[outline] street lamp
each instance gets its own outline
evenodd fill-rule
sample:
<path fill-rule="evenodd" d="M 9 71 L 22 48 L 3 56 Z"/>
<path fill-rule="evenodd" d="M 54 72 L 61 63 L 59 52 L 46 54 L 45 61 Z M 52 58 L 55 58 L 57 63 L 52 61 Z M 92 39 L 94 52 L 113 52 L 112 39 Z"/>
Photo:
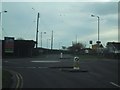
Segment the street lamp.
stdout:
<path fill-rule="evenodd" d="M 42 34 L 46 34 L 46 32 L 41 32 L 41 49 L 42 47 Z"/>
<path fill-rule="evenodd" d="M 51 41 L 51 51 L 53 48 L 53 31 L 52 29 Z"/>
<path fill-rule="evenodd" d="M 60 51 L 61 47 L 62 42 L 59 42 L 59 49 Z"/>
<path fill-rule="evenodd" d="M 36 48 L 38 48 L 38 28 L 40 15 L 38 11 L 37 18 L 37 22 L 36 35 Z"/>
<path fill-rule="evenodd" d="M 1 24 L 2 20 L 1 13 L 7 13 L 7 11 L 5 10 L 3 11 L 1 11 L 0 14 L 0 30 L 2 30 L 2 22 Z M 0 36 L 2 36 L 1 34 Z"/>
<path fill-rule="evenodd" d="M 99 26 L 100 22 L 100 17 L 95 15 L 91 15 L 91 17 L 97 17 L 98 23 L 98 41 L 96 42 L 98 45 L 98 50 L 99 48 L 99 44 L 101 43 L 99 39 L 100 39 L 99 34 L 100 26 L 99 28 L 100 24 Z"/>
<path fill-rule="evenodd" d="M 49 48 L 49 40 L 51 43 L 51 39 L 47 39 L 47 48 Z"/>
<path fill-rule="evenodd" d="M 5 10 L 1 12 L 0 11 L 0 15 L 2 13 L 7 13 L 7 11 Z"/>
<path fill-rule="evenodd" d="M 0 14 L 0 23 L 1 21 L 1 13 L 7 13 L 7 11 L 5 10 L 3 11 L 1 11 Z"/>
<path fill-rule="evenodd" d="M 6 11 L 2 11 L 6 13 L 8 11 L 4 10 Z"/>

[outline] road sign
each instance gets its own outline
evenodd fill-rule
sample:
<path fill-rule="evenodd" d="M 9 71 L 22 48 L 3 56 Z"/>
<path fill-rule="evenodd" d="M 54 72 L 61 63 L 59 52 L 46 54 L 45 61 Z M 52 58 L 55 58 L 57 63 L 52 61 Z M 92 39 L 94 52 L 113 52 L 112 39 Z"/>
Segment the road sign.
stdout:
<path fill-rule="evenodd" d="M 90 44 L 92 44 L 92 41 L 89 41 Z"/>
<path fill-rule="evenodd" d="M 74 60 L 73 69 L 78 70 L 80 69 L 79 61 L 79 57 L 74 57 Z"/>
<path fill-rule="evenodd" d="M 60 56 L 60 58 L 63 58 L 63 53 L 61 53 Z"/>
<path fill-rule="evenodd" d="M 14 53 L 14 37 L 5 37 L 5 53 Z"/>

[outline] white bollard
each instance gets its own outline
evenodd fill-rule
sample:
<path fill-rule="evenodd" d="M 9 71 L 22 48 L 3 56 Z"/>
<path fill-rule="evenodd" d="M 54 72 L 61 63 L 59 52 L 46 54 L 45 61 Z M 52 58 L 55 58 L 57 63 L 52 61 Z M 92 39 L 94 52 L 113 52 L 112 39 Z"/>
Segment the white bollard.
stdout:
<path fill-rule="evenodd" d="M 63 58 L 63 53 L 61 53 L 60 56 L 60 58 Z"/>
<path fill-rule="evenodd" d="M 74 57 L 74 60 L 73 69 L 78 70 L 80 69 L 79 61 L 79 57 Z"/>

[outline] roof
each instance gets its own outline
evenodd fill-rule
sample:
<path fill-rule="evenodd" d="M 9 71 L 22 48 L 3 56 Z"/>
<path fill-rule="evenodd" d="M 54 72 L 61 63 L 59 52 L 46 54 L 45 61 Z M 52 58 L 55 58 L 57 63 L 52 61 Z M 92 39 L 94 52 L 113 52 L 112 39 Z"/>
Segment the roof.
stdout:
<path fill-rule="evenodd" d="M 120 50 L 120 42 L 109 42 L 108 41 L 107 46 L 112 45 L 113 46 L 118 50 Z"/>

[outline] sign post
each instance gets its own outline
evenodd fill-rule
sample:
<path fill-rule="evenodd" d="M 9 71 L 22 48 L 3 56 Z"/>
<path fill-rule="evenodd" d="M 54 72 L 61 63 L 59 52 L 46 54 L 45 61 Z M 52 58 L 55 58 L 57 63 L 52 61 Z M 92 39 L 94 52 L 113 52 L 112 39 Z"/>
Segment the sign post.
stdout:
<path fill-rule="evenodd" d="M 74 57 L 74 61 L 73 68 L 75 70 L 79 70 L 80 69 L 79 58 L 80 57 Z"/>
<path fill-rule="evenodd" d="M 60 56 L 61 60 L 63 57 L 63 53 L 61 51 Z"/>
<path fill-rule="evenodd" d="M 14 37 L 5 37 L 5 48 L 4 52 L 7 53 L 14 53 Z"/>

